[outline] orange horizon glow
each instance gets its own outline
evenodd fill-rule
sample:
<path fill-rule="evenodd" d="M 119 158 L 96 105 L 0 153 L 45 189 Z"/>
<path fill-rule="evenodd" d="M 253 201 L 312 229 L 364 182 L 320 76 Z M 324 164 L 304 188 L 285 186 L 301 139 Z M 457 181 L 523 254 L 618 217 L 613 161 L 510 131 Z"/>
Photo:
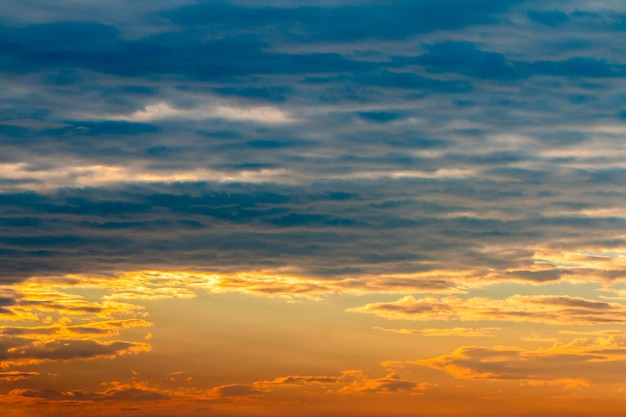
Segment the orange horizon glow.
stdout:
<path fill-rule="evenodd" d="M 497 414 L 501 407 L 516 405 L 520 416 L 529 413 L 548 416 L 591 412 L 601 400 L 604 414 L 617 416 L 626 385 L 620 380 L 626 361 L 626 331 L 618 326 L 623 323 L 621 303 L 567 296 L 517 295 L 500 298 L 475 297 L 472 293 L 501 283 L 423 289 L 425 296 L 396 296 L 411 291 L 412 278 L 381 277 L 377 280 L 346 278 L 330 280 L 269 271 L 215 272 L 151 270 L 131 272 L 113 276 L 70 275 L 62 277 L 41 277 L 2 287 L 3 295 L 12 299 L 0 314 L 0 336 L 10 344 L 0 362 L 0 384 L 13 387 L 0 397 L 0 404 L 16 415 L 143 415 L 166 415 L 174 409 L 179 416 L 220 415 L 313 415 L 339 409 L 339 415 L 413 415 L 410 410 L 419 405 L 433 415 L 477 416 Z M 215 352 L 225 354 L 203 369 L 194 365 L 213 344 Z M 550 289 L 550 284 L 527 286 L 518 284 L 514 290 Z M 204 311 L 206 303 L 218 303 L 218 317 Z M 383 349 L 387 354 L 376 362 L 367 350 L 377 352 Z M 247 305 L 258 313 L 251 321 L 248 312 L 239 308 Z M 334 310 L 317 318 L 313 312 L 321 308 Z M 371 303 L 372 296 L 390 299 L 385 303 Z M 312 354 L 316 360 L 308 365 L 301 361 Z M 298 368 L 306 369 L 306 373 L 284 373 Z M 443 400 L 447 395 L 456 398 L 452 404 Z M 173 313 L 188 317 L 164 319 Z M 492 395 L 475 396 L 487 389 Z M 541 404 L 549 400 L 552 411 Z M 424 286 L 422 276 L 414 284 Z M 534 331 L 535 337 L 519 337 Z M 182 341 L 174 348 L 172 338 Z M 599 285 L 599 291 L 613 291 Z"/>

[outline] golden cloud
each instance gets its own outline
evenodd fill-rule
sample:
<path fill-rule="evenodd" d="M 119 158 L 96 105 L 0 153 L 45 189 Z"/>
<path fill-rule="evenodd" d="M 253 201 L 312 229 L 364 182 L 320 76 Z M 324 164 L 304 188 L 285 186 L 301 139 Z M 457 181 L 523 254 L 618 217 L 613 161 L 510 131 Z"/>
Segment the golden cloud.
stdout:
<path fill-rule="evenodd" d="M 0 373 L 0 381 L 17 381 L 34 377 L 38 376 L 41 374 L 38 372 L 16 371 L 5 371 Z"/>
<path fill-rule="evenodd" d="M 415 329 L 392 329 L 380 327 L 375 327 L 372 329 L 388 332 L 407 335 L 418 335 L 432 337 L 442 337 L 446 336 L 463 337 L 494 337 L 497 331 L 502 330 L 498 327 L 480 328 L 454 327 L 456 328 L 437 328 Z"/>
<path fill-rule="evenodd" d="M 626 369 L 626 336 L 608 336 L 606 337 L 578 338 L 566 343 L 558 342 L 547 348 L 526 350 L 519 347 L 497 346 L 492 347 L 472 346 L 460 347 L 451 353 L 427 359 L 407 362 L 385 362 L 384 366 L 400 369 L 407 365 L 420 365 L 443 371 L 457 379 L 498 381 L 509 380 L 519 380 L 531 385 L 562 385 L 567 388 L 582 387 L 589 386 L 592 380 L 610 381 L 619 382 Z"/>
<path fill-rule="evenodd" d="M 591 300 L 577 297 L 565 296 L 528 296 L 516 295 L 502 299 L 497 299 L 480 297 L 464 298 L 453 296 L 438 298 L 430 296 L 416 299 L 412 296 L 406 296 L 394 302 L 371 303 L 361 307 L 351 308 L 347 311 L 354 312 L 372 314 L 389 319 L 395 319 L 425 321 L 498 321 L 521 322 L 536 322 L 548 324 L 563 324 L 582 325 L 626 323 L 626 306 L 622 304 Z"/>
<path fill-rule="evenodd" d="M 346 370 L 335 376 L 313 375 L 294 375 L 278 377 L 272 380 L 265 380 L 248 383 L 218 385 L 207 389 L 190 386 L 188 378 L 171 380 L 171 375 L 182 376 L 184 372 L 174 372 L 164 379 L 169 384 L 182 382 L 185 384 L 172 388 L 166 388 L 154 381 L 141 380 L 136 372 L 128 382 L 112 381 L 100 384 L 104 387 L 101 391 L 94 392 L 72 389 L 47 389 L 15 388 L 6 395 L 0 395 L 0 403 L 6 404 L 37 405 L 44 407 L 52 405 L 73 407 L 77 405 L 89 406 L 91 410 L 103 410 L 105 406 L 109 411 L 143 403 L 141 407 L 167 407 L 186 406 L 190 404 L 206 404 L 217 406 L 227 403 L 279 403 L 283 401 L 318 401 L 323 397 L 333 396 L 338 399 L 347 395 L 360 395 L 403 392 L 410 394 L 420 394 L 435 388 L 435 384 L 421 383 L 401 378 L 396 371 L 380 378 L 370 378 L 362 370 Z"/>
<path fill-rule="evenodd" d="M 136 327 L 147 327 L 152 326 L 152 323 L 142 319 L 127 319 L 125 320 L 116 320 L 93 322 L 77 325 L 61 325 L 39 326 L 26 327 L 4 326 L 0 326 L 0 336 L 18 336 L 22 338 L 30 338 L 45 341 L 45 340 L 66 339 L 89 339 L 116 336 L 119 335 L 121 329 Z"/>
<path fill-rule="evenodd" d="M 318 300 L 324 295 L 335 294 L 346 294 L 355 295 L 373 293 L 391 293 L 395 294 L 425 292 L 432 293 L 465 293 L 463 289 L 458 288 L 449 273 L 442 275 L 438 273 L 384 275 L 368 277 L 327 280 L 282 273 L 278 271 L 206 272 L 168 271 L 140 271 L 125 273 L 115 276 L 70 275 L 58 278 L 33 278 L 12 288 L 17 294 L 26 298 L 25 303 L 50 309 L 58 308 L 61 300 L 77 310 L 99 312 L 106 304 L 121 300 L 155 300 L 177 298 L 194 298 L 198 292 L 221 293 L 239 293 L 277 297 L 299 297 Z M 82 298 L 66 293 L 73 288 L 106 290 L 107 294 L 102 297 L 103 304 L 88 304 Z"/>
<path fill-rule="evenodd" d="M 93 340 L 83 340 L 61 339 L 45 342 L 38 340 L 34 341 L 20 338 L 9 338 L 4 341 L 5 345 L 0 352 L 0 364 L 4 367 L 15 365 L 36 364 L 49 361 L 65 361 L 77 359 L 85 360 L 100 359 L 110 359 L 125 355 L 151 351 L 150 344 L 121 341 L 111 341 L 101 342 Z"/>

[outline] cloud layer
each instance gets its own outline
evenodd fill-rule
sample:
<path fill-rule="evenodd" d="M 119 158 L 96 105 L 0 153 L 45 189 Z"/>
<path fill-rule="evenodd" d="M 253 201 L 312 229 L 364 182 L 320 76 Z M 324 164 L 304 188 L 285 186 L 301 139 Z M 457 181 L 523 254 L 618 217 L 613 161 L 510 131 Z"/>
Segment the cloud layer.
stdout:
<path fill-rule="evenodd" d="M 322 0 L 308 5 L 282 0 L 157 0 L 149 2 L 69 0 L 59 4 L 42 0 L 3 0 L 0 11 L 0 403 L 16 413 L 59 415 L 88 406 L 90 414 L 167 415 L 175 408 L 182 415 L 307 415 L 329 415 L 315 404 L 323 397 L 343 416 L 392 413 L 383 397 L 419 406 L 442 416 L 482 411 L 501 416 L 504 403 L 558 404 L 540 413 L 527 404 L 509 408 L 533 414 L 620 415 L 624 355 L 626 251 L 626 144 L 626 52 L 621 45 L 626 29 L 626 5 L 614 1 L 462 0 Z M 302 306 L 309 334 L 291 326 L 293 306 Z M 94 370 L 83 386 L 72 385 L 87 360 Z M 206 355 L 193 376 L 177 364 L 191 364 L 196 355 Z M 607 405 L 588 412 L 589 398 Z M 185 336 L 196 343 L 176 352 Z M 461 409 L 452 409 L 448 398 L 458 398 Z M 370 369 L 384 359 L 385 373 Z M 215 361 L 210 373 L 204 369 L 208 357 Z M 151 375 L 141 380 L 134 367 Z"/>
<path fill-rule="evenodd" d="M 265 4 L 161 2 L 128 10 L 118 1 L 99 13 L 85 13 L 97 4 L 72 3 L 71 7 L 38 6 L 35 14 L 29 3 L 8 2 L 3 8 L 2 34 L 3 86 L 0 156 L 0 257 L 4 281 L 17 281 L 31 275 L 142 269 L 179 265 L 186 269 L 293 267 L 318 276 L 421 271 L 443 269 L 472 270 L 479 280 L 488 270 L 535 282 L 546 282 L 577 274 L 558 264 L 536 272 L 531 267 L 538 252 L 614 251 L 623 248 L 621 201 L 624 186 L 622 78 L 626 67 L 622 55 L 606 47 L 620 36 L 625 11 L 615 5 L 595 8 L 582 4 L 562 9 L 532 2 L 456 2 L 452 5 L 435 2 L 372 2 L 293 7 L 278 1 Z M 623 276 L 622 269 L 584 271 L 589 279 L 614 279 Z"/>

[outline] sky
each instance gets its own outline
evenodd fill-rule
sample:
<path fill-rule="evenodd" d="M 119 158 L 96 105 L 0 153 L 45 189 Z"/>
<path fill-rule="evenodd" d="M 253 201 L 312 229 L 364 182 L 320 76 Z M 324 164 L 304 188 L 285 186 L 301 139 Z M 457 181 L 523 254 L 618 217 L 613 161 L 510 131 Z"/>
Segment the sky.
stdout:
<path fill-rule="evenodd" d="M 3 0 L 0 5 L 0 412 L 3 416 L 184 417 L 296 416 L 553 417 L 622 416 L 626 405 L 626 49 L 626 3 L 615 0 L 360 0 L 251 0 L 195 1 Z"/>

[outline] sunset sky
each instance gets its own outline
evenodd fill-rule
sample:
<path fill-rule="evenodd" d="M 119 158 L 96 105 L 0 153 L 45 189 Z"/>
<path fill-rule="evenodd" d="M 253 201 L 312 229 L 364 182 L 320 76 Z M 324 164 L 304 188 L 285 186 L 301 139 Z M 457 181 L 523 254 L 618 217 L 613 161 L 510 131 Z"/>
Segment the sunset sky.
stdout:
<path fill-rule="evenodd" d="M 320 0 L 313 2 L 282 0 L 193 1 L 189 0 L 0 0 L 0 415 L 8 417 L 319 417 L 526 417 L 624 416 L 626 399 L 626 2 L 617 0 Z"/>

